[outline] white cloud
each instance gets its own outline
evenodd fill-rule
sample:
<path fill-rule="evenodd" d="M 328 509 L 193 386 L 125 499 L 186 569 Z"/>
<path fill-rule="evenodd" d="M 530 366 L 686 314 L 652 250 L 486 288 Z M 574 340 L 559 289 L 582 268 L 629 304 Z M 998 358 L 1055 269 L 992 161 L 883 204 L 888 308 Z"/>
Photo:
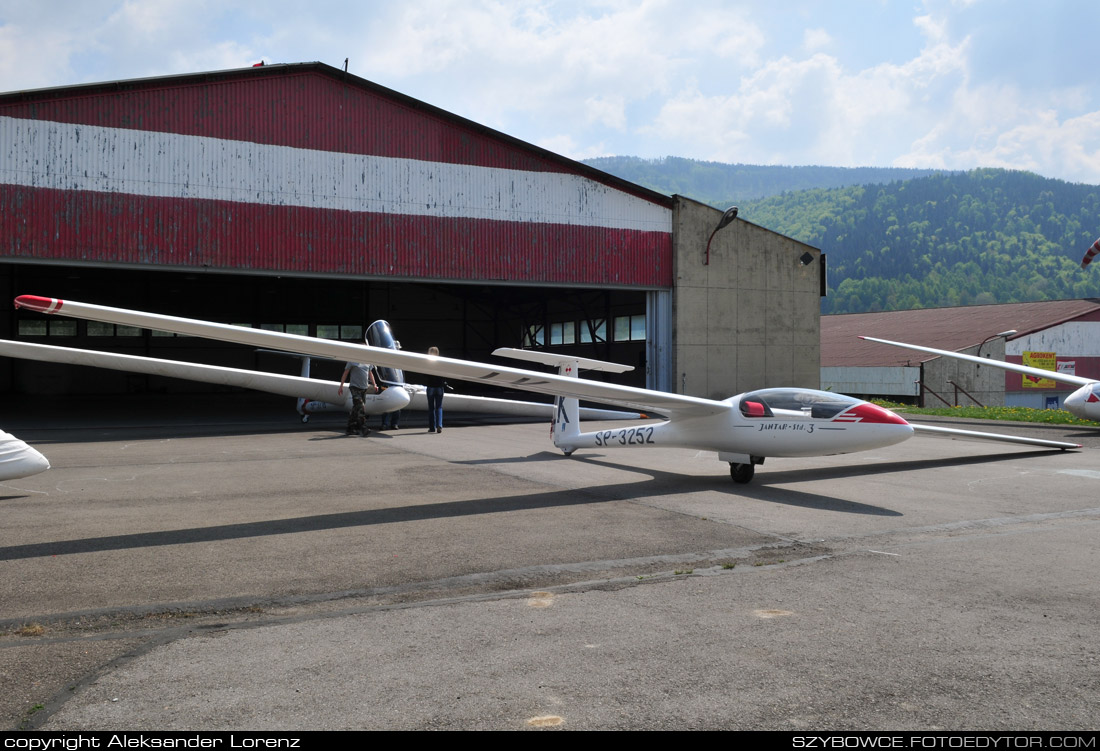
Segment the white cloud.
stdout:
<path fill-rule="evenodd" d="M 539 140 L 536 145 L 547 150 L 577 161 L 587 159 L 615 155 L 608 151 L 602 142 L 581 147 L 568 135 L 558 135 Z"/>
<path fill-rule="evenodd" d="M 586 117 L 587 121 L 599 123 L 616 130 L 621 131 L 625 129 L 627 124 L 625 109 L 625 101 L 622 96 L 600 97 L 590 97 L 585 101 Z"/>
<path fill-rule="evenodd" d="M 74 73 L 72 62 L 74 57 L 97 47 L 93 34 L 88 33 L 100 20 L 98 12 L 89 9 L 79 2 L 57 3 L 30 3 L 6 2 L 0 9 L 0 81 L 5 82 L 5 88 L 13 90 L 58 86 L 84 80 Z"/>
<path fill-rule="evenodd" d="M 13 89 L 28 89 L 54 86 L 59 81 L 71 80 L 71 75 L 68 56 L 75 45 L 71 36 L 64 33 L 50 33 L 31 36 L 24 33 L 20 26 L 6 25 L 0 28 L 0 80 L 6 81 Z M 34 60 L 33 67 L 28 68 L 28 61 Z"/>
<path fill-rule="evenodd" d="M 323 61 L 339 68 L 348 56 L 351 72 L 542 146 L 555 143 L 569 156 L 610 153 L 794 164 L 925 164 L 964 168 L 993 164 L 1034 169 L 1040 173 L 1098 182 L 1096 121 L 1100 95 L 1090 80 L 1080 43 L 1100 19 L 1100 10 L 1054 8 L 1040 16 L 1023 0 L 993 3 L 921 0 L 916 13 L 901 3 L 840 4 L 795 0 L 775 9 L 746 0 L 420 0 L 410 3 L 269 0 L 263 4 L 184 0 L 52 0 L 43 4 L 0 0 L 0 79 L 15 89 L 248 66 L 262 57 L 269 62 Z"/>
<path fill-rule="evenodd" d="M 856 73 L 844 71 L 835 57 L 820 53 L 799 61 L 785 56 L 770 62 L 742 79 L 736 94 L 707 97 L 694 90 L 683 92 L 663 107 L 652 128 L 665 139 L 689 141 L 701 151 L 702 158 L 729 161 L 753 161 L 838 164 L 874 163 L 915 133 L 932 116 L 921 110 L 934 104 L 926 100 L 944 79 L 958 81 L 963 77 L 956 66 L 945 65 L 937 49 L 934 61 L 922 56 L 903 66 L 883 65 Z"/>
<path fill-rule="evenodd" d="M 718 65 L 739 66 L 756 55 L 763 38 L 756 27 L 727 7 L 677 3 L 670 0 L 601 3 L 483 2 L 472 3 L 437 0 L 431 4 L 413 4 L 391 18 L 394 25 L 384 37 L 373 34 L 362 51 L 369 57 L 364 75 L 454 111 L 531 140 L 539 140 L 537 129 L 571 127 L 576 137 L 600 142 L 609 130 L 627 134 L 638 112 L 671 95 L 698 65 L 701 50 Z M 441 24 L 449 30 L 444 39 L 437 32 Z"/>
<path fill-rule="evenodd" d="M 1030 170 L 1076 182 L 1096 183 L 1100 170 L 1100 111 L 1060 121 L 1055 110 L 1025 111 L 1021 107 L 1012 108 L 1012 96 L 989 93 L 981 100 L 987 104 L 1000 102 L 1006 105 L 1002 111 L 1010 112 L 1012 125 L 1001 130 L 988 127 L 975 131 L 973 139 L 968 142 L 956 139 L 954 130 L 946 128 L 933 132 L 916 144 L 913 151 L 895 160 L 896 166 L 935 167 L 950 169 L 967 169 L 976 165 Z"/>
<path fill-rule="evenodd" d="M 69 2 L 61 0 L 41 3 L 8 3 L 0 9 L 0 76 L 14 88 L 69 85 L 79 83 L 221 69 L 246 65 L 258 57 L 248 42 L 248 35 L 237 29 L 221 29 L 212 34 L 211 22 L 226 16 L 226 7 L 210 0 L 159 0 L 155 2 Z"/>
<path fill-rule="evenodd" d="M 928 138 L 929 133 L 943 133 L 943 115 L 957 104 L 957 92 L 966 89 L 968 38 L 953 44 L 946 38 L 942 24 L 927 16 L 913 21 L 925 33 L 926 43 L 912 58 L 901 63 L 883 63 L 860 70 L 846 70 L 835 56 L 819 52 L 799 60 L 786 55 L 771 59 L 741 78 L 736 92 L 705 97 L 697 89 L 685 90 L 666 103 L 649 127 L 663 139 L 689 144 L 699 158 L 726 161 L 834 165 L 889 164 Z"/>
<path fill-rule="evenodd" d="M 195 12 L 202 12 L 203 8 L 191 6 L 193 10 L 187 12 L 187 7 L 178 2 L 163 0 L 159 2 L 137 2 L 126 0 L 108 17 L 107 24 L 116 26 L 127 34 L 136 36 L 155 37 L 170 29 L 175 29 L 180 22 L 184 22 Z"/>
<path fill-rule="evenodd" d="M 808 52 L 812 53 L 824 50 L 831 46 L 833 42 L 831 35 L 824 29 L 816 28 L 803 30 L 803 48 Z"/>

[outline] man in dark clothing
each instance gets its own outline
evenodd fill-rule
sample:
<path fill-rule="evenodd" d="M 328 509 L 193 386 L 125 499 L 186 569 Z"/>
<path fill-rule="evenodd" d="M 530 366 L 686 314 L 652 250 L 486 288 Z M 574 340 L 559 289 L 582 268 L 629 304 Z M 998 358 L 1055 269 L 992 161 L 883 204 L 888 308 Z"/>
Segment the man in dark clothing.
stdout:
<path fill-rule="evenodd" d="M 428 412 L 429 432 L 442 433 L 442 419 L 443 411 L 442 406 L 444 391 L 446 387 L 446 382 L 441 376 L 431 375 L 425 375 L 424 380 L 428 405 Z M 439 356 L 439 349 L 433 346 L 426 352 L 430 356 Z"/>

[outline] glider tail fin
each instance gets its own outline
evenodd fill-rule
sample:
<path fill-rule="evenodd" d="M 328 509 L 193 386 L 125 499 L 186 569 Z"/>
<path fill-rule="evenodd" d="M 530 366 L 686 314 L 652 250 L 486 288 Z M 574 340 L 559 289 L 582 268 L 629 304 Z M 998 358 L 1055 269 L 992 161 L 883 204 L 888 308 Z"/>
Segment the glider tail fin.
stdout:
<path fill-rule="evenodd" d="M 574 438 L 580 433 L 579 424 L 579 404 L 576 398 L 557 396 L 555 400 L 555 418 L 551 427 L 554 445 L 564 451 L 568 456 L 575 448 L 570 439 Z"/>
<path fill-rule="evenodd" d="M 577 378 L 581 369 L 620 373 L 633 370 L 633 366 L 625 365 L 570 355 L 556 354 L 538 350 L 524 350 L 508 348 L 500 348 L 493 351 L 494 355 L 544 364 L 557 367 L 559 375 L 569 377 Z M 571 454 L 576 448 L 574 440 L 580 433 L 579 423 L 580 415 L 578 399 L 558 396 L 555 400 L 556 409 L 552 430 L 554 445 L 559 448 L 567 455 Z"/>
<path fill-rule="evenodd" d="M 571 397 L 557 396 L 555 400 L 555 416 L 551 427 L 554 445 L 559 448 L 567 455 L 571 454 L 576 447 L 571 440 L 580 434 L 579 424 L 580 420 L 579 400 Z M 558 363 L 558 375 L 577 378 L 579 369 L 576 362 L 563 359 Z"/>

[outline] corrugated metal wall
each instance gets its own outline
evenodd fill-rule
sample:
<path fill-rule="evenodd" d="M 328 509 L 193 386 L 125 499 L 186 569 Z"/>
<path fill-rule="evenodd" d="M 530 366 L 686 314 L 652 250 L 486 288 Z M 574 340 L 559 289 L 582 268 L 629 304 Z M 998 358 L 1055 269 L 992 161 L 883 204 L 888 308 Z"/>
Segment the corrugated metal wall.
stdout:
<path fill-rule="evenodd" d="M 670 204 L 583 171 L 569 170 L 570 163 L 318 64 L 239 73 L 212 82 L 170 79 L 0 97 L 0 253 L 11 259 L 124 264 L 403 279 L 427 279 L 583 286 L 609 285 L 655 289 L 672 287 Z"/>
<path fill-rule="evenodd" d="M 1006 360 L 1018 364 L 1023 364 L 1023 353 L 1028 352 L 1055 352 L 1057 363 L 1073 374 L 1087 378 L 1100 379 L 1100 312 L 1080 316 L 1077 320 L 1063 323 L 1014 338 L 1005 344 Z M 1023 376 L 1018 373 L 1005 372 L 1005 391 L 1018 392 L 1028 392 Z M 1038 390 L 1043 392 L 1072 391 L 1079 387 L 1057 382 L 1053 387 Z"/>

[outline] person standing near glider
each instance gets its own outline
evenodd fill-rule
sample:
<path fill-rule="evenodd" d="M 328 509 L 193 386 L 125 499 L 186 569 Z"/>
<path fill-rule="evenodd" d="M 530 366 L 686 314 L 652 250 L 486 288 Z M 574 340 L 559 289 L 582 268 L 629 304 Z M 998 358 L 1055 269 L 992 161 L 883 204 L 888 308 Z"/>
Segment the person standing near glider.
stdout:
<path fill-rule="evenodd" d="M 371 365 L 348 361 L 341 377 L 338 395 L 342 395 L 344 384 L 348 383 L 351 393 L 353 405 L 347 423 L 347 435 L 357 432 L 364 436 L 368 435 L 370 431 L 366 424 L 366 417 L 364 399 L 368 386 L 378 391 Z"/>

